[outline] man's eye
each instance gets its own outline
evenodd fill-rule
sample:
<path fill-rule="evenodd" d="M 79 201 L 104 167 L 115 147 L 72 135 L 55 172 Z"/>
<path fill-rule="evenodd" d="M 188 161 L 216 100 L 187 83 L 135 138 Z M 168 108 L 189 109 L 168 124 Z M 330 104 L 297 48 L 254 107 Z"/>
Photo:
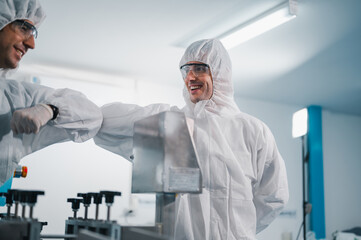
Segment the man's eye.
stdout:
<path fill-rule="evenodd" d="M 25 32 L 29 31 L 29 27 L 28 27 L 24 25 L 21 27 L 21 31 L 22 30 Z"/>
<path fill-rule="evenodd" d="M 198 66 L 200 67 L 196 67 L 195 70 L 197 72 L 205 72 L 205 71 L 204 67 Z"/>

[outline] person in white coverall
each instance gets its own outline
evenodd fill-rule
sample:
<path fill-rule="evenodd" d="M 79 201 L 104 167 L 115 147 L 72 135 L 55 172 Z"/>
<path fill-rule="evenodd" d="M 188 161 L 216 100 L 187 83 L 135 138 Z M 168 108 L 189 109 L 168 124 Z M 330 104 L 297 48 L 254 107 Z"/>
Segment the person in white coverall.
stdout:
<path fill-rule="evenodd" d="M 70 140 L 77 142 L 83 142 L 93 137 L 100 128 L 102 121 L 102 115 L 100 109 L 79 92 L 68 89 L 55 90 L 44 86 L 5 79 L 10 70 L 16 70 L 20 61 L 27 50 L 35 48 L 35 39 L 37 35 L 37 27 L 45 17 L 44 11 L 37 0 L 0 0 L 0 125 L 0 186 L 13 175 L 15 168 L 22 157 L 40 149 L 55 143 Z"/>
<path fill-rule="evenodd" d="M 204 184 L 201 194 L 179 194 L 176 201 L 175 239 L 199 240 L 203 239 L 254 240 L 257 233 L 267 227 L 277 216 L 287 202 L 289 197 L 286 171 L 284 162 L 277 148 L 275 140 L 269 128 L 261 121 L 240 111 L 234 101 L 231 75 L 232 71 L 230 57 L 220 41 L 215 39 L 196 41 L 187 48 L 180 62 L 180 67 L 185 85 L 183 93 L 186 104 L 184 108 L 180 110 L 165 104 L 155 104 L 144 107 L 134 105 L 118 103 L 112 103 L 102 107 L 104 121 L 100 130 L 94 139 L 96 144 L 115 153 L 119 154 L 131 161 L 132 157 L 133 125 L 135 121 L 163 111 L 183 111 L 187 117 L 194 119 L 194 131 L 193 135 L 198 156 Z"/>

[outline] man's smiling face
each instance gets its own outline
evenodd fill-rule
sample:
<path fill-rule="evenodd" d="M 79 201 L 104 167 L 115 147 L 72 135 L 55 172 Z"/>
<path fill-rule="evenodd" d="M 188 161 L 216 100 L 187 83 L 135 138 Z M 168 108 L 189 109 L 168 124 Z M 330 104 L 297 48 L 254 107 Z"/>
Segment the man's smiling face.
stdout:
<path fill-rule="evenodd" d="M 17 68 L 18 64 L 29 48 L 34 50 L 35 46 L 35 40 L 33 36 L 27 38 L 17 32 L 13 25 L 15 23 L 10 23 L 4 27 L 0 32 L 0 68 L 10 69 Z M 31 24 L 33 23 L 31 21 L 25 20 Z"/>
<path fill-rule="evenodd" d="M 186 63 L 181 69 L 183 75 L 184 81 L 190 95 L 190 99 L 194 104 L 202 100 L 207 100 L 211 98 L 213 94 L 213 83 L 211 73 L 208 65 L 195 61 L 191 61 Z"/>

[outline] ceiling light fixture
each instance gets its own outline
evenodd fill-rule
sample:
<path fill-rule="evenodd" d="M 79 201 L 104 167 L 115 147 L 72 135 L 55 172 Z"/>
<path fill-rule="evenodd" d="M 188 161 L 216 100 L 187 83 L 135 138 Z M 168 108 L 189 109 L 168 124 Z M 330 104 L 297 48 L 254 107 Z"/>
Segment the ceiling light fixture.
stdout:
<path fill-rule="evenodd" d="M 289 3 L 288 1 L 285 3 L 283 3 L 268 11 L 250 20 L 245 23 L 241 24 L 218 37 L 221 41 L 227 50 L 232 48 L 253 38 L 290 20 L 295 18 L 297 16 L 291 12 L 295 12 L 290 10 Z"/>

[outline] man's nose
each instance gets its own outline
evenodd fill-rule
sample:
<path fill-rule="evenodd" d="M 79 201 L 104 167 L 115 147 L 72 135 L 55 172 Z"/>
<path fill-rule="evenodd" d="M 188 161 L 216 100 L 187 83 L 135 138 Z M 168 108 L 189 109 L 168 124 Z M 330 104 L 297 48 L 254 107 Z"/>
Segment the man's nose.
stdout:
<path fill-rule="evenodd" d="M 186 79 L 191 80 L 196 78 L 197 77 L 192 70 L 189 70 L 189 71 L 186 76 Z"/>
<path fill-rule="evenodd" d="M 35 41 L 34 36 L 30 36 L 29 38 L 24 40 L 23 43 L 27 48 L 34 49 L 35 47 Z"/>

